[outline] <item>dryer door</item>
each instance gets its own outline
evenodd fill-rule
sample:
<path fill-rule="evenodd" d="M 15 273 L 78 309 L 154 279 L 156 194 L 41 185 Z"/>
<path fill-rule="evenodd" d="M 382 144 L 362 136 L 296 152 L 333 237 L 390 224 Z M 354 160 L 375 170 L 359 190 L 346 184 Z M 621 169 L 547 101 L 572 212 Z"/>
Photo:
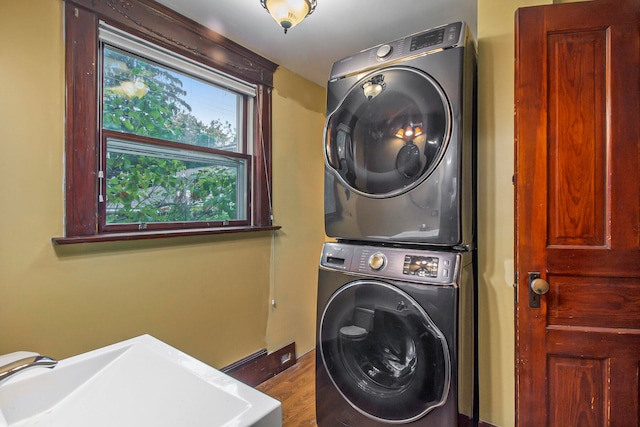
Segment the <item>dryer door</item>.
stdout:
<path fill-rule="evenodd" d="M 422 308 L 411 296 L 394 286 L 382 282 L 358 281 L 343 286 L 331 298 L 325 307 L 320 326 L 320 346 L 323 363 L 333 383 L 347 401 L 357 410 L 369 418 L 387 422 L 409 422 L 420 418 L 433 409 L 444 404 L 449 390 L 451 374 L 451 363 L 449 350 L 445 337 Z"/>
<path fill-rule="evenodd" d="M 371 197 L 389 197 L 409 190 L 424 180 L 441 160 L 451 133 L 451 110 L 443 90 L 428 74 L 409 67 L 390 67 L 366 75 L 351 88 L 336 110 L 329 114 L 325 134 L 326 162 L 342 181 L 353 190 Z"/>

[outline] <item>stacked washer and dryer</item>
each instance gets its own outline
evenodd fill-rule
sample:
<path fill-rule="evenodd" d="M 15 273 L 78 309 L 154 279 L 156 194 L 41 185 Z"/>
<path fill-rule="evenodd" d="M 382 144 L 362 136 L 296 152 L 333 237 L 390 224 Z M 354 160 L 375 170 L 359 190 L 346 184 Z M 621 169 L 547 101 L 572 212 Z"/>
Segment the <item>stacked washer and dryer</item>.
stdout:
<path fill-rule="evenodd" d="M 476 46 L 465 22 L 456 22 L 368 49 L 334 63 L 328 85 L 327 118 L 325 133 L 325 233 L 337 241 L 324 244 L 319 268 L 316 367 L 316 402 L 317 422 L 320 427 L 398 425 L 451 427 L 466 419 L 478 423 L 477 370 L 476 165 L 475 142 L 476 68 Z"/>

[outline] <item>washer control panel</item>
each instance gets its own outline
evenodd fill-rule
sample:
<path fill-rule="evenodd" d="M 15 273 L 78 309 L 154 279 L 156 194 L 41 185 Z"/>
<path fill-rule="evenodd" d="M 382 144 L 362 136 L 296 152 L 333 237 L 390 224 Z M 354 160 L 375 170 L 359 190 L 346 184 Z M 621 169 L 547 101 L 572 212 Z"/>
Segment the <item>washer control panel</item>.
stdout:
<path fill-rule="evenodd" d="M 412 282 L 433 284 L 454 285 L 458 279 L 461 259 L 461 255 L 454 252 L 434 251 L 419 249 L 412 249 L 393 247 L 382 247 L 344 243 L 324 243 L 320 265 L 324 269 L 355 273 L 367 276 L 403 280 Z"/>
<path fill-rule="evenodd" d="M 439 274 L 439 257 L 433 256 L 405 255 L 403 274 L 413 276 L 437 278 Z"/>

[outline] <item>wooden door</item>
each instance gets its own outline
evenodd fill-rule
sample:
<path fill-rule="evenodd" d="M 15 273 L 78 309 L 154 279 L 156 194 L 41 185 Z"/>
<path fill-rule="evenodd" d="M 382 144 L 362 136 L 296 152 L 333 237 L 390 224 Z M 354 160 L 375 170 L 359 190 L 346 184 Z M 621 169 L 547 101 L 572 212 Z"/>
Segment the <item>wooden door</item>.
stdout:
<path fill-rule="evenodd" d="M 516 320 L 516 420 L 518 426 L 595 426 L 640 426 L 639 388 L 640 347 L 640 0 L 595 0 L 591 2 L 561 4 L 519 9 L 516 15 L 516 176 L 516 263 L 517 275 Z M 529 273 L 537 273 L 549 284 L 548 293 L 530 298 Z M 539 308 L 532 308 L 538 298 Z"/>

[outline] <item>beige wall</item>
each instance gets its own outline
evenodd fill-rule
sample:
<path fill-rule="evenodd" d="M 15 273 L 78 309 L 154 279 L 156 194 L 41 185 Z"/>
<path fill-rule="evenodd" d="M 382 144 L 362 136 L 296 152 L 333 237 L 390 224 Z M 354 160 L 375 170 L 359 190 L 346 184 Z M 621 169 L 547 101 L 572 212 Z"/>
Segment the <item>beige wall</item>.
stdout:
<path fill-rule="evenodd" d="M 321 247 L 324 240 L 323 193 L 323 131 L 325 115 L 325 89 L 285 69 L 279 68 L 275 76 L 273 100 L 274 147 L 273 151 L 274 223 L 283 227 L 275 234 L 274 261 L 272 266 L 271 297 L 276 302 L 270 308 L 267 332 L 268 349 L 273 350 L 295 340 L 299 356 L 315 347 L 317 276 Z"/>
<path fill-rule="evenodd" d="M 165 239 L 151 241 L 53 246 L 49 238 L 63 234 L 64 82 L 62 0 L 4 0 L 0 6 L 0 320 L 0 354 L 23 349 L 38 351 L 62 358 L 147 332 L 219 368 L 267 346 L 271 348 L 297 340 L 299 353 L 313 348 L 317 256 L 322 243 L 322 165 L 321 146 L 325 90 L 284 70 L 277 70 L 274 97 L 274 194 L 276 223 L 284 228 L 272 238 L 272 233 L 254 233 L 235 236 Z M 275 292 L 276 308 L 268 304 Z"/>

